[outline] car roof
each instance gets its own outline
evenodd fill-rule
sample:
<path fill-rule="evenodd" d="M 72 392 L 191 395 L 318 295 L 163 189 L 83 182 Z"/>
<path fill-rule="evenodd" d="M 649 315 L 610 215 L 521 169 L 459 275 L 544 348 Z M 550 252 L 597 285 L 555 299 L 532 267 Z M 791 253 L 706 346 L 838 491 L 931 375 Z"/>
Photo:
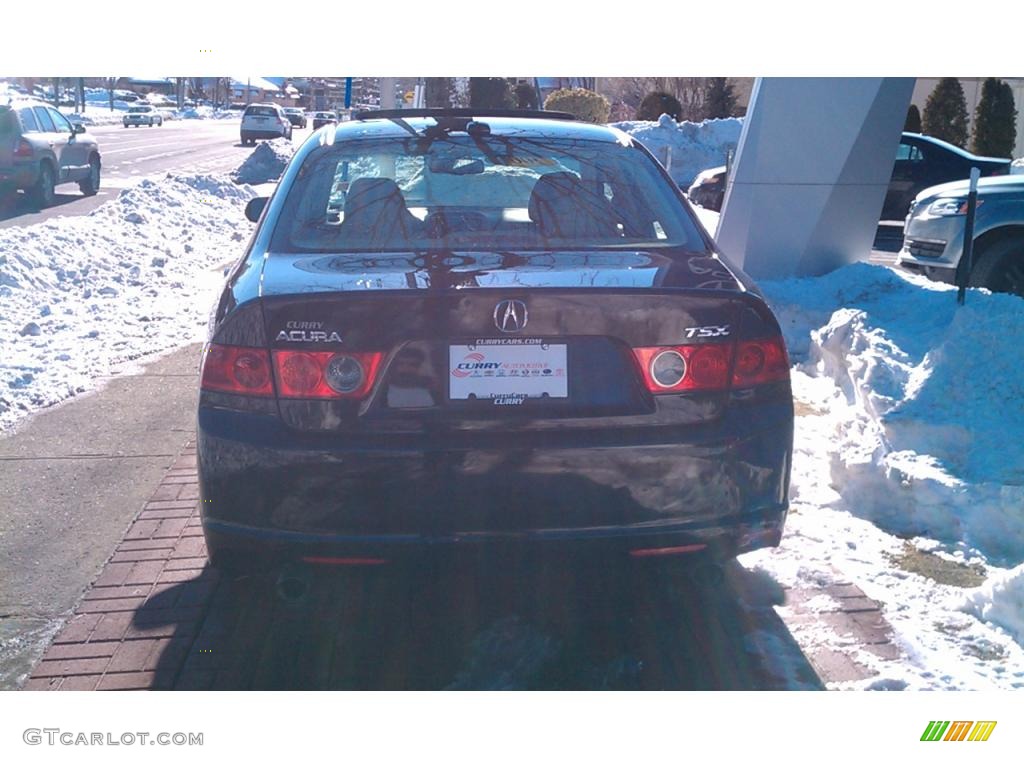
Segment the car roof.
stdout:
<path fill-rule="evenodd" d="M 8 107 L 12 109 L 18 109 L 28 107 L 34 107 L 38 106 L 55 108 L 53 105 L 39 99 L 30 97 L 22 97 L 20 98 L 11 98 L 6 104 L 0 104 L 0 107 Z"/>
<path fill-rule="evenodd" d="M 606 126 L 561 118 L 552 119 L 539 117 L 488 116 L 484 111 L 472 119 L 476 122 L 485 123 L 489 126 L 491 135 L 549 139 L 553 138 L 576 139 L 609 143 L 632 144 L 630 137 L 617 129 Z M 335 140 L 350 140 L 356 138 L 389 138 L 408 137 L 410 128 L 418 134 L 446 119 L 443 114 L 436 117 L 412 116 L 407 118 L 388 117 L 380 118 L 364 112 L 356 116 L 354 120 L 339 123 L 335 129 Z"/>
<path fill-rule="evenodd" d="M 965 158 L 981 160 L 985 160 L 1009 162 L 1011 158 L 1005 158 L 976 155 L 962 148 L 938 138 L 924 134 L 908 132 L 903 132 L 902 137 L 916 139 L 933 145 L 959 155 Z"/>

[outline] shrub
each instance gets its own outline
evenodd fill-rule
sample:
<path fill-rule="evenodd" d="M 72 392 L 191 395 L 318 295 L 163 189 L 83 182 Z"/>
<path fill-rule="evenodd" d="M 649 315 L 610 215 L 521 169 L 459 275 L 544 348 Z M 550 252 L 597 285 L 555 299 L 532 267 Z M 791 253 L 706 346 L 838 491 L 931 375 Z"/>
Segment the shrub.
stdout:
<path fill-rule="evenodd" d="M 923 133 L 944 140 L 960 147 L 966 147 L 968 138 L 967 124 L 968 116 L 965 97 L 961 84 L 957 78 L 942 78 L 928 97 L 923 115 Z"/>
<path fill-rule="evenodd" d="M 662 114 L 667 114 L 677 121 L 681 120 L 682 114 L 682 104 L 673 96 L 664 92 L 650 92 L 642 101 L 637 111 L 637 120 L 657 121 Z"/>
<path fill-rule="evenodd" d="M 975 154 L 1004 157 L 1011 156 L 1016 140 L 1016 119 L 1017 113 L 1010 85 L 995 78 L 988 78 L 983 82 L 981 98 L 976 109 L 974 119 L 972 149 Z"/>
<path fill-rule="evenodd" d="M 544 106 L 546 110 L 567 112 L 584 121 L 602 124 L 608 122 L 610 107 L 608 100 L 603 96 L 590 90 L 579 88 L 557 90 L 550 94 L 545 101 Z"/>

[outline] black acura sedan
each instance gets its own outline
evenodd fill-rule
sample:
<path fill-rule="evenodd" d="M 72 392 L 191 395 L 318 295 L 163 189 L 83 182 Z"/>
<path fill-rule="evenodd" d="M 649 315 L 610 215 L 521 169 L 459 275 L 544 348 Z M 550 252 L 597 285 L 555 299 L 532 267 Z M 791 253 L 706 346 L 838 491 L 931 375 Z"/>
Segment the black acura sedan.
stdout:
<path fill-rule="evenodd" d="M 786 514 L 794 421 L 787 355 L 778 324 L 752 280 L 722 257 L 661 165 L 624 133 L 557 114 L 405 110 L 364 114 L 318 131 L 298 149 L 272 198 L 252 200 L 247 214 L 259 225 L 214 309 L 202 364 L 198 440 L 203 526 L 211 559 L 228 567 L 268 560 L 339 565 L 377 565 L 423 551 L 486 546 L 604 548 L 618 556 L 648 557 L 701 554 L 720 559 L 779 543 Z"/>

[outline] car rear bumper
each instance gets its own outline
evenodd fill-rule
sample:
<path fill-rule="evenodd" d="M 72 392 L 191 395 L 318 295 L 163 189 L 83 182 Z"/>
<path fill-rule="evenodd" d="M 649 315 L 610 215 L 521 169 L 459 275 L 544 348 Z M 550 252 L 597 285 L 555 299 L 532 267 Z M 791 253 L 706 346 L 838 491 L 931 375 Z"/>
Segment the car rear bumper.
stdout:
<path fill-rule="evenodd" d="M 27 189 L 35 184 L 39 174 L 39 162 L 34 160 L 15 164 L 11 166 L 0 167 L 0 186 L 11 188 Z"/>
<path fill-rule="evenodd" d="M 539 434 L 513 440 L 506 433 L 329 439 L 312 440 L 287 429 L 276 418 L 205 408 L 199 412 L 198 448 L 202 520 L 210 550 L 239 550 L 289 559 L 304 556 L 397 558 L 418 549 L 515 543 L 557 547 L 597 546 L 625 550 L 685 547 L 723 557 L 778 543 L 785 518 L 792 445 L 792 409 L 779 405 L 763 418 L 727 418 L 713 429 L 699 429 L 686 441 L 680 428 L 648 430 L 631 439 L 628 432 L 588 431 L 585 437 Z"/>
<path fill-rule="evenodd" d="M 283 137 L 286 133 L 283 129 L 267 130 L 243 129 L 240 136 L 244 139 L 270 139 Z"/>

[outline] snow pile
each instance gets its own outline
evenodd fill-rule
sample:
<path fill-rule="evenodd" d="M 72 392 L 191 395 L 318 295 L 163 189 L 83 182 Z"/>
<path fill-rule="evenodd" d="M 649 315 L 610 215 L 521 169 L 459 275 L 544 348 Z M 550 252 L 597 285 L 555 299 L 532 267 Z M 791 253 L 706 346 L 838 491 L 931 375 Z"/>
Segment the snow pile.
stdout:
<path fill-rule="evenodd" d="M 237 186 L 222 176 L 170 176 L 158 181 L 144 180 L 86 216 L 64 217 L 25 227 L 0 229 L 0 430 L 8 428 L 28 413 L 90 388 L 97 377 L 108 375 L 116 364 L 203 338 L 203 328 L 224 275 L 217 268 L 238 258 L 253 226 L 244 217 L 244 205 L 256 194 L 251 188 Z"/>
<path fill-rule="evenodd" d="M 955 289 L 882 267 L 860 263 L 843 268 L 823 277 L 761 283 L 781 322 L 791 354 L 803 372 L 832 381 L 849 412 L 828 447 L 832 480 L 851 510 L 898 533 L 925 536 L 974 548 L 990 559 L 1011 564 L 1024 560 L 1024 411 L 1015 405 L 1024 402 L 1024 351 L 1018 341 L 1024 337 L 1024 302 L 1018 297 L 971 289 L 965 308 L 955 305 Z"/>
<path fill-rule="evenodd" d="M 662 115 L 658 121 L 628 121 L 611 124 L 639 141 L 664 164 L 670 164 L 669 173 L 678 184 L 687 188 L 701 170 L 726 165 L 727 152 L 737 146 L 742 126 L 741 118 L 732 118 L 708 120 L 698 123 L 684 121 L 679 123 L 667 115 Z"/>
<path fill-rule="evenodd" d="M 239 166 L 233 174 L 233 178 L 240 183 L 253 184 L 275 181 L 280 177 L 295 151 L 295 147 L 290 140 L 279 138 L 266 142 L 260 143 L 244 162 Z"/>
<path fill-rule="evenodd" d="M 981 620 L 1001 627 L 1011 635 L 1019 645 L 1024 646 L 1024 564 L 1012 570 L 994 577 L 968 595 L 961 609 Z"/>
<path fill-rule="evenodd" d="M 1012 162 L 1011 167 L 1010 174 L 1024 174 L 1024 158 L 1018 158 Z"/>

